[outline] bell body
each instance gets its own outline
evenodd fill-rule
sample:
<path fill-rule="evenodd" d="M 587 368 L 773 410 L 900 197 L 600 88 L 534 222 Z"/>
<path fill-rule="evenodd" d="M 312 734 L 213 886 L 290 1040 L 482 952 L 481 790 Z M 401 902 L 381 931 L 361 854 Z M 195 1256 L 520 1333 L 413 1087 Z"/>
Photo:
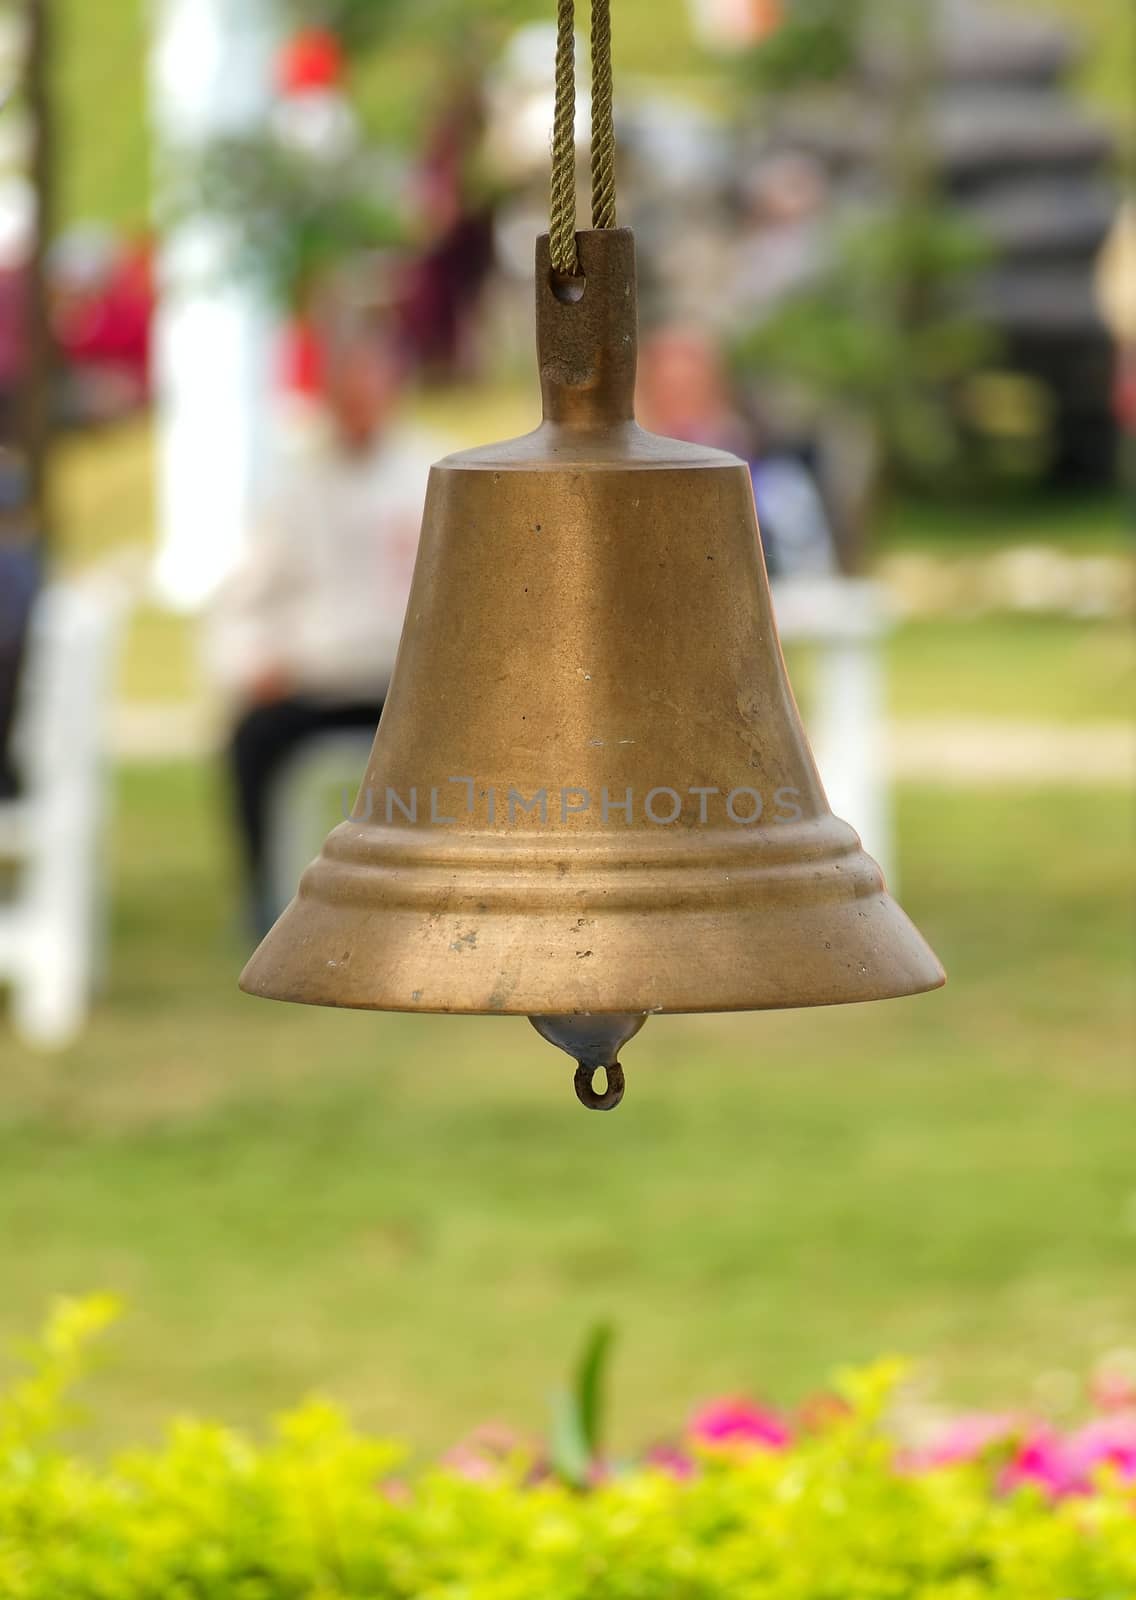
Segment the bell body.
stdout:
<path fill-rule="evenodd" d="M 396 670 L 354 814 L 332 832 L 292 903 L 246 967 L 241 987 L 264 996 L 346 1007 L 549 1016 L 770 1008 L 866 1000 L 930 990 L 944 980 L 937 959 L 894 901 L 851 827 L 831 815 L 798 716 L 776 635 L 747 466 L 730 455 L 652 436 L 632 420 L 635 350 L 634 257 L 630 233 L 615 230 L 580 235 L 584 283 L 557 288 L 549 273 L 546 241 L 537 249 L 538 338 L 546 419 L 533 435 L 450 457 L 432 468 L 417 563 Z"/>

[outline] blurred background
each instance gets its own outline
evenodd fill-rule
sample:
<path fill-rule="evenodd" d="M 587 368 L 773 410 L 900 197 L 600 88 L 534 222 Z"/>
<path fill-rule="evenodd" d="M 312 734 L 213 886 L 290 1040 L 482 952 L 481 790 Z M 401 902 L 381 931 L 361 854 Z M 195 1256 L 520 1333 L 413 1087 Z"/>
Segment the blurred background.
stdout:
<path fill-rule="evenodd" d="M 638 234 L 642 314 L 641 413 L 651 427 L 735 449 L 750 463 L 789 666 L 834 808 L 857 826 L 951 974 L 941 995 L 832 1012 L 657 1018 L 629 1050 L 634 1092 L 617 1118 L 582 1117 L 561 1063 L 523 1021 L 326 1013 L 253 1001 L 235 990 L 242 960 L 360 776 L 398 633 L 427 462 L 450 449 L 524 431 L 538 420 L 531 328 L 533 234 L 545 228 L 554 36 L 551 0 L 4 0 L 0 10 L 0 892 L 0 1346 L 31 1329 L 54 1294 L 111 1289 L 131 1313 L 97 1384 L 100 1441 L 136 1437 L 185 1408 L 244 1422 L 317 1387 L 429 1452 L 493 1417 L 529 1428 L 586 1328 L 605 1318 L 620 1330 L 614 1435 L 629 1445 L 669 1429 L 707 1394 L 743 1390 L 799 1401 L 840 1364 L 901 1351 L 942 1403 L 1071 1406 L 1103 1367 L 1136 1372 L 1136 1207 L 1131 686 L 1136 415 L 1136 217 L 1130 197 L 1136 20 L 1128 0 L 614 0 L 620 218 Z M 580 157 L 586 165 L 586 48 L 581 38 Z"/>

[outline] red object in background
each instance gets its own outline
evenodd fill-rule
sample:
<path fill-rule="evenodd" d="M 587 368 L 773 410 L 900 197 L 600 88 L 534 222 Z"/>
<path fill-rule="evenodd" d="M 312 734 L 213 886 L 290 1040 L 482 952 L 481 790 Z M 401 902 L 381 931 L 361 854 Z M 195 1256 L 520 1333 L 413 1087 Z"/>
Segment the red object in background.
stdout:
<path fill-rule="evenodd" d="M 785 19 L 786 0 L 693 0 L 700 30 L 711 44 L 719 48 L 733 49 L 758 44 L 775 32 Z"/>
<path fill-rule="evenodd" d="M 278 81 L 281 92 L 286 96 L 295 96 L 334 89 L 341 85 L 344 73 L 344 55 L 342 47 L 335 35 L 326 29 L 310 28 L 293 35 L 282 48 L 278 64 Z"/>
<path fill-rule="evenodd" d="M 775 32 L 784 20 L 784 7 L 783 0 L 754 0 L 753 9 L 753 24 L 756 36 L 760 40 Z"/>
<path fill-rule="evenodd" d="M 14 395 L 22 371 L 26 353 L 26 326 L 27 274 L 24 267 L 2 267 L 0 271 L 0 400 L 7 395 Z"/>
<path fill-rule="evenodd" d="M 283 335 L 281 361 L 281 379 L 287 392 L 314 399 L 323 393 L 325 373 L 324 355 L 314 323 L 298 316 L 286 325 Z"/>
<path fill-rule="evenodd" d="M 1136 345 L 1121 350 L 1118 359 L 1115 374 L 1113 396 L 1115 413 L 1121 432 L 1136 439 Z"/>
<path fill-rule="evenodd" d="M 115 369 L 134 380 L 141 394 L 148 392 L 151 325 L 154 305 L 151 248 L 143 242 L 125 248 L 105 280 L 94 288 L 73 291 L 62 300 L 56 311 L 56 335 L 65 360 L 74 367 Z"/>

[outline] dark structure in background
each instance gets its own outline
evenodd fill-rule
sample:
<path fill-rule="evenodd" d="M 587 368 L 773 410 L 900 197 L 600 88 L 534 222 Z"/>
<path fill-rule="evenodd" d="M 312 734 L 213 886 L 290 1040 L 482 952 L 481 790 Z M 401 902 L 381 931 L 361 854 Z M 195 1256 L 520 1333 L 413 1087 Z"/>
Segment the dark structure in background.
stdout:
<path fill-rule="evenodd" d="M 30 127 L 30 177 L 35 196 L 35 215 L 29 247 L 26 304 L 26 360 L 20 391 L 20 426 L 17 433 L 25 458 L 29 500 L 39 539 L 46 540 L 49 522 L 49 460 L 52 437 L 54 349 L 50 314 L 47 259 L 54 224 L 54 123 L 50 74 L 50 0 L 27 0 L 25 9 L 26 25 L 24 96 Z"/>
<path fill-rule="evenodd" d="M 18 784 L 9 743 L 31 609 L 40 584 L 50 516 L 49 471 L 53 427 L 52 408 L 54 363 L 46 269 L 52 222 L 53 120 L 50 84 L 49 0 L 26 0 L 24 7 L 24 54 L 22 82 L 11 87 L 0 114 L 25 116 L 28 124 L 29 175 L 35 194 L 35 213 L 25 261 L 18 270 L 14 288 L 20 310 L 13 388 L 4 412 L 0 448 L 0 797 L 13 793 Z"/>
<path fill-rule="evenodd" d="M 28 491 L 23 467 L 7 453 L 0 450 L 0 801 L 16 794 L 18 783 L 10 747 L 20 674 L 31 611 L 40 582 L 40 549 L 28 511 Z"/>
<path fill-rule="evenodd" d="M 1116 187 L 1109 177 L 1116 149 L 1112 131 L 1073 104 L 1065 84 L 1078 55 L 1071 35 L 1059 27 L 1016 22 L 958 31 L 945 58 L 941 110 L 941 164 L 949 191 L 995 247 L 996 260 L 975 285 L 978 312 L 1003 334 L 1005 365 L 1044 382 L 1055 406 L 1053 478 L 1097 483 L 1113 478 L 1116 464 L 1116 436 L 1111 400 L 1113 353 L 1093 292 L 1093 268 L 1116 211 Z"/>
<path fill-rule="evenodd" d="M 1078 106 L 1068 85 L 1079 56 L 1073 32 L 1048 20 L 994 11 L 975 0 L 937 0 L 923 69 L 922 133 L 931 182 L 990 245 L 992 259 L 962 287 L 975 314 L 998 338 L 997 366 L 1043 384 L 1052 408 L 1051 482 L 1098 483 L 1112 480 L 1116 466 L 1116 431 L 1111 405 L 1112 355 L 1110 339 L 1093 296 L 1093 267 L 1114 216 L 1117 196 L 1112 174 L 1117 142 L 1110 127 Z M 818 99 L 785 106 L 777 138 L 820 159 L 830 172 L 837 202 L 871 196 L 895 171 L 895 100 L 902 92 L 903 62 L 890 43 L 866 51 L 854 80 Z"/>

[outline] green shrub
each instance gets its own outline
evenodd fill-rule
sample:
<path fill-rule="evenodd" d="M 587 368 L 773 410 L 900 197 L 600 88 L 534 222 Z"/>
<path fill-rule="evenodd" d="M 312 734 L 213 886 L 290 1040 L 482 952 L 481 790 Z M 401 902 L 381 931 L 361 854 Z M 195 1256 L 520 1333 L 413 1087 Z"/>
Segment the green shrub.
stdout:
<path fill-rule="evenodd" d="M 531 1460 L 508 1460 L 478 1479 L 442 1468 L 402 1477 L 396 1448 L 358 1436 L 332 1408 L 313 1402 L 282 1421 L 264 1446 L 214 1424 L 178 1423 L 162 1447 L 94 1466 L 53 1444 L 86 1341 L 111 1315 L 105 1302 L 61 1306 L 48 1329 L 31 1375 L 0 1407 L 0 1595 L 5 1600 L 432 1600 L 987 1600 L 1131 1600 L 1136 1591 L 1136 1503 L 1132 1486 L 1103 1478 L 1095 1495 L 1050 1502 L 1034 1488 L 1000 1494 L 997 1461 L 980 1462 L 919 1475 L 903 1470 L 879 1420 L 896 1373 L 884 1368 L 846 1380 L 846 1405 L 783 1451 L 710 1452 L 690 1477 L 647 1466 L 612 1477 L 586 1492 L 534 1473 Z"/>

